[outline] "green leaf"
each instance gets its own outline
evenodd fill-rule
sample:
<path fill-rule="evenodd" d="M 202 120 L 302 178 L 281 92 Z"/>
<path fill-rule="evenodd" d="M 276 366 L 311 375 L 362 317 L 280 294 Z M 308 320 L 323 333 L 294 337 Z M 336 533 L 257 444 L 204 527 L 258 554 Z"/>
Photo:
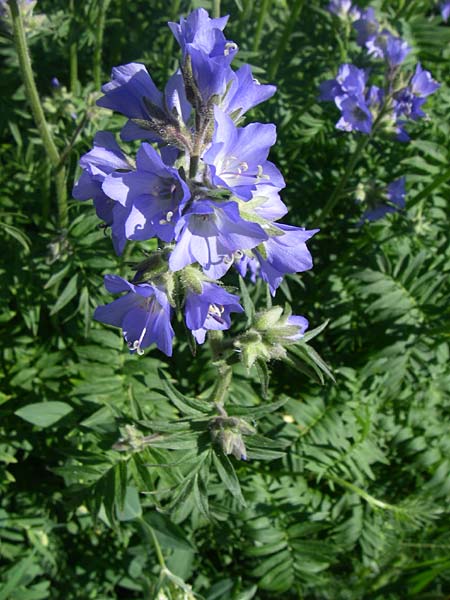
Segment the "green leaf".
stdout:
<path fill-rule="evenodd" d="M 144 517 L 153 529 L 162 547 L 168 549 L 178 549 L 188 551 L 193 549 L 194 547 L 184 533 L 182 528 L 171 521 L 167 516 L 157 512 L 149 512 Z"/>
<path fill-rule="evenodd" d="M 53 307 L 51 308 L 50 315 L 54 315 L 58 312 L 72 300 L 77 293 L 78 278 L 79 278 L 78 274 L 74 274 L 69 281 L 64 289 L 61 293 Z"/>
<path fill-rule="evenodd" d="M 55 423 L 71 412 L 74 409 L 69 405 L 65 403 L 57 401 L 52 401 L 50 402 L 42 402 L 30 404 L 23 407 L 15 412 L 16 415 L 28 422 L 41 427 L 47 427 Z"/>
<path fill-rule="evenodd" d="M 127 486 L 123 505 L 123 509 L 116 505 L 116 511 L 117 517 L 119 521 L 129 521 L 142 516 L 142 509 L 140 501 L 139 496 L 138 490 L 133 486 Z"/>
<path fill-rule="evenodd" d="M 243 497 L 239 481 L 234 468 L 228 456 L 222 452 L 213 450 L 212 455 L 214 464 L 221 480 L 234 497 L 243 505 L 246 505 L 245 501 Z"/>

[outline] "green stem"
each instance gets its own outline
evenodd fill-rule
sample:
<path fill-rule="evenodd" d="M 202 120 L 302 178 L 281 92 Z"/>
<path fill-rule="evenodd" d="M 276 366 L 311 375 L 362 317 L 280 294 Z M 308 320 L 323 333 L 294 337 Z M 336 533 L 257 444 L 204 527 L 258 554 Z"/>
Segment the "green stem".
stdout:
<path fill-rule="evenodd" d="M 218 375 L 212 392 L 210 397 L 210 401 L 216 405 L 223 406 L 225 400 L 228 394 L 232 378 L 232 368 L 225 361 L 221 361 L 218 368 Z"/>
<path fill-rule="evenodd" d="M 295 25 L 298 19 L 304 4 L 304 0 L 295 0 L 292 7 L 290 14 L 287 20 L 279 41 L 277 49 L 268 69 L 268 80 L 274 80 L 292 33 Z"/>
<path fill-rule="evenodd" d="M 54 168 L 58 167 L 60 160 L 59 154 L 44 114 L 35 82 L 21 14 L 17 0 L 8 0 L 11 9 L 12 25 L 16 49 L 18 56 L 21 75 L 25 88 L 26 96 L 31 108 L 32 114 L 46 153 L 50 162 Z M 67 190 L 65 180 L 65 170 L 61 169 L 54 174 L 57 199 L 59 228 L 66 228 L 68 224 Z"/>
<path fill-rule="evenodd" d="M 259 48 L 263 26 L 265 21 L 266 15 L 269 10 L 270 5 L 272 0 L 262 0 L 261 8 L 258 15 L 258 19 L 253 42 L 253 51 L 257 52 Z"/>
<path fill-rule="evenodd" d="M 150 538 L 152 542 L 155 549 L 159 564 L 162 570 L 166 571 L 167 569 L 163 554 L 158 540 L 155 534 L 153 529 L 142 517 L 138 517 L 136 520 L 139 524 L 143 532 L 146 539 Z"/>
<path fill-rule="evenodd" d="M 213 18 L 219 18 L 220 16 L 220 4 L 221 4 L 220 0 L 213 0 L 213 8 L 212 10 Z"/>
<path fill-rule="evenodd" d="M 341 197 L 349 179 L 362 156 L 365 149 L 373 137 L 382 121 L 387 109 L 387 100 L 380 110 L 380 111 L 373 124 L 372 129 L 370 134 L 360 136 L 355 150 L 348 164 L 345 172 L 327 202 L 319 217 L 320 222 L 330 214 Z"/>
<path fill-rule="evenodd" d="M 60 169 L 64 164 L 73 147 L 74 144 L 81 131 L 82 131 L 86 124 L 88 119 L 88 111 L 86 111 L 83 116 L 79 124 L 75 130 L 69 142 L 64 149 L 60 156 L 60 159 L 58 164 L 56 170 Z"/>
<path fill-rule="evenodd" d="M 101 85 L 101 74 L 102 52 L 103 40 L 106 17 L 106 13 L 109 5 L 110 0 L 99 0 L 98 13 L 96 25 L 95 40 L 93 67 L 93 76 L 95 88 L 99 89 Z"/>
<path fill-rule="evenodd" d="M 320 219 L 321 221 L 328 216 L 333 209 L 340 198 L 345 187 L 348 181 L 360 159 L 364 150 L 371 139 L 371 135 L 361 135 L 359 139 L 355 150 L 350 160 L 343 176 L 329 198 L 325 206 L 320 215 Z"/>
<path fill-rule="evenodd" d="M 78 46 L 76 36 L 75 20 L 75 16 L 74 0 L 70 0 L 69 9 L 72 18 L 71 25 L 71 41 L 69 49 L 70 80 L 70 89 L 72 94 L 76 95 L 78 92 Z"/>
<path fill-rule="evenodd" d="M 338 477 L 327 474 L 326 477 L 327 479 L 336 483 L 342 487 L 358 495 L 373 507 L 391 511 L 395 513 L 403 514 L 407 512 L 401 507 L 390 504 L 380 500 L 365 491 L 354 484 Z"/>

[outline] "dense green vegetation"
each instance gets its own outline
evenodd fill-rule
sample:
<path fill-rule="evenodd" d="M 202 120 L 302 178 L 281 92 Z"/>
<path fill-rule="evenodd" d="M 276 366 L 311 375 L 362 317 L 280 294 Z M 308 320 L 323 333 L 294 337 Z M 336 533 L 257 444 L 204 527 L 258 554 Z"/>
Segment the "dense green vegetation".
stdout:
<path fill-rule="evenodd" d="M 119 331 L 92 321 L 94 307 L 112 299 L 103 289 L 103 274 L 126 273 L 128 262 L 141 259 L 141 248 L 133 242 L 119 259 L 91 204 L 70 199 L 80 156 L 89 150 L 96 130 L 120 131 L 125 119 L 94 105 L 113 66 L 132 61 L 144 62 L 160 89 L 178 64 L 179 52 L 166 24 L 199 5 L 212 10 L 212 2 L 145 0 L 40 0 L 25 22 L 39 94 L 63 167 L 48 160 L 26 99 L 8 19 L 1 25 L 0 170 L 0 390 L 0 600 L 153 598 L 361 600 L 447 599 L 450 588 L 450 436 L 449 299 L 450 29 L 431 0 L 375 0 L 370 4 L 414 49 L 406 65 L 411 69 L 418 60 L 442 85 L 424 107 L 428 117 L 412 124 L 410 143 L 400 143 L 381 131 L 371 139 L 333 210 L 324 215 L 326 202 L 342 180 L 357 144 L 357 135 L 336 130 L 337 107 L 318 101 L 319 83 L 335 76 L 340 63 L 374 64 L 355 43 L 355 35 L 318 0 L 223 0 L 220 13 L 231 15 L 226 35 L 240 46 L 237 62 L 250 62 L 258 79 L 278 85 L 277 95 L 251 112 L 251 120 L 277 123 L 278 141 L 271 156 L 288 183 L 282 194 L 294 225 L 322 230 L 310 242 L 315 268 L 299 276 L 287 276 L 274 301 L 308 317 L 311 331 L 328 322 L 309 345 L 292 346 L 292 365 L 274 361 L 265 398 L 258 371 L 235 365 L 227 407 L 229 415 L 245 418 L 257 432 L 244 436 L 249 460 L 240 462 L 212 442 L 208 395 L 218 376 L 207 343 L 192 356 L 180 322 L 172 359 L 153 349 L 140 356 L 129 354 Z M 365 206 L 355 200 L 357 190 L 384 187 L 400 176 L 406 176 L 406 209 L 374 222 L 359 224 Z M 262 285 L 248 285 L 247 313 L 265 308 L 268 301 Z M 68 227 L 64 224 L 55 189 L 62 173 L 69 199 Z M 247 317 L 234 318 L 233 333 L 244 330 Z M 57 77 L 62 86 L 53 89 L 51 78 Z"/>

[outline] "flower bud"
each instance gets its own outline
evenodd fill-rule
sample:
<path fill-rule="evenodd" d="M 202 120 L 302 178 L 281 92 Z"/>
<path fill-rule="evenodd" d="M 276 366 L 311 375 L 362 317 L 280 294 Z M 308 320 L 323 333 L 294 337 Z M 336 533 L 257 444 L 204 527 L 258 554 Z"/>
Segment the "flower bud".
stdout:
<path fill-rule="evenodd" d="M 255 429 L 242 419 L 235 417 L 219 416 L 213 418 L 210 423 L 211 439 L 221 447 L 224 453 L 228 455 L 232 454 L 237 460 L 247 460 L 247 455 L 243 435 L 251 435 L 255 433 Z"/>

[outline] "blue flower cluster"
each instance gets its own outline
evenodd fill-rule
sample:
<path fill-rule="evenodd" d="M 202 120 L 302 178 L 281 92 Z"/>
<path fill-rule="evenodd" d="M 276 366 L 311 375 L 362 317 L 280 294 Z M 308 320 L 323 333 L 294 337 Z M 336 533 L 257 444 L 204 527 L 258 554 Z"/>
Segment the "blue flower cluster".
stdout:
<path fill-rule="evenodd" d="M 157 88 L 143 64 L 131 63 L 113 68 L 111 81 L 103 86 L 98 105 L 121 113 L 128 119 L 121 132 L 123 141 L 143 140 L 134 160 L 125 155 L 110 132 L 96 133 L 94 147 L 79 160 L 82 172 L 73 189 L 73 196 L 79 200 L 93 199 L 98 216 L 111 228 L 115 251 L 120 255 L 128 241 L 158 240 L 158 249 L 140 264 L 131 283 L 113 274 L 105 277 L 105 286 L 112 293 L 125 293 L 114 302 L 96 309 L 95 318 L 105 323 L 121 327 L 129 348 L 138 353 L 153 343 L 170 357 L 174 333 L 171 322 L 175 309 L 182 310 L 185 323 L 198 343 L 203 344 L 207 330 L 223 330 L 230 327 L 230 313 L 243 311 L 238 296 L 227 291 L 219 281 L 233 266 L 243 277 L 247 272 L 264 280 L 274 295 L 285 274 L 312 269 L 312 259 L 305 242 L 317 232 L 277 222 L 288 212 L 278 193 L 286 185 L 277 167 L 267 159 L 269 152 L 277 137 L 274 124 L 251 123 L 243 127 L 238 126 L 247 111 L 273 95 L 276 89 L 273 85 L 262 85 L 253 77 L 249 65 L 244 65 L 236 71 L 230 67 L 239 47 L 222 33 L 228 18 L 211 19 L 205 9 L 197 9 L 179 23 L 168 23 L 182 51 L 181 68 L 169 78 L 163 93 Z M 302 319 L 301 332 L 307 327 Z"/>
<path fill-rule="evenodd" d="M 370 135 L 375 124 L 395 131 L 398 141 L 406 141 L 410 139 L 404 127 L 408 119 L 415 120 L 426 116 L 421 107 L 429 96 L 440 87 L 428 71 L 422 69 L 420 63 L 416 65 L 415 72 L 406 77 L 400 68 L 411 50 L 408 44 L 385 28 L 381 27 L 375 16 L 374 8 L 360 9 L 348 0 L 333 0 L 329 5 L 329 10 L 343 19 L 350 19 L 357 33 L 357 44 L 366 49 L 370 56 L 385 60 L 385 68 L 383 76 L 384 84 L 382 88 L 372 85 L 368 86 L 369 71 L 350 64 L 341 65 L 336 78 L 322 83 L 320 87 L 320 100 L 333 101 L 341 112 L 341 119 L 336 123 L 337 128 L 346 131 L 356 131 Z"/>

